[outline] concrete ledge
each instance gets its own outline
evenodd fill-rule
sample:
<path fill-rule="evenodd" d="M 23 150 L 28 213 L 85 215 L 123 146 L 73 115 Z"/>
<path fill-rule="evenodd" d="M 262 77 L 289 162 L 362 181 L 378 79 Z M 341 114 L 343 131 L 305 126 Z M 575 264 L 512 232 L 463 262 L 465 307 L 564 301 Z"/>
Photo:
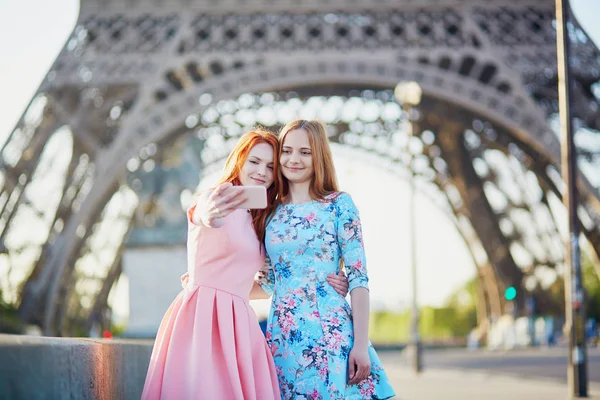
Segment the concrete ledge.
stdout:
<path fill-rule="evenodd" d="M 26 400 L 51 399 L 74 399 L 139 400 L 142 390 L 153 345 L 153 340 L 88 339 L 80 338 L 54 338 L 13 335 L 0 335 L 0 399 L 22 399 Z"/>

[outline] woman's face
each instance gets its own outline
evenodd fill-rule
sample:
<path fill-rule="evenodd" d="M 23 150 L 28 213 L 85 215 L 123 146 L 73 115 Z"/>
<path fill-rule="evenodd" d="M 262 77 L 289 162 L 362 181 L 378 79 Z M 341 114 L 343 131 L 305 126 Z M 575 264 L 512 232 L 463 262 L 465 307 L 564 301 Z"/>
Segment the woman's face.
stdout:
<path fill-rule="evenodd" d="M 241 170 L 239 179 L 242 185 L 246 186 L 255 185 L 261 185 L 268 188 L 272 185 L 274 180 L 273 168 L 274 156 L 273 158 L 274 151 L 273 147 L 267 143 L 259 143 L 251 149 L 245 162 Z"/>
<path fill-rule="evenodd" d="M 308 133 L 305 129 L 297 129 L 289 132 L 285 137 L 280 158 L 280 162 L 283 174 L 285 178 L 294 183 L 303 183 L 311 180 L 314 172 L 312 154 L 312 150 L 310 145 Z"/>

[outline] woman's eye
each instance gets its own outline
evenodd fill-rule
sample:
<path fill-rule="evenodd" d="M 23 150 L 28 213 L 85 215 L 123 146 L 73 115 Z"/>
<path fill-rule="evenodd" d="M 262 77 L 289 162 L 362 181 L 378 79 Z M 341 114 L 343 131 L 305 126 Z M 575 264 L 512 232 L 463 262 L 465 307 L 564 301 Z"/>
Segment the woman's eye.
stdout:
<path fill-rule="evenodd" d="M 307 156 L 312 154 L 310 153 L 312 152 L 303 152 L 302 155 L 307 155 Z"/>
<path fill-rule="evenodd" d="M 268 169 L 273 170 L 273 166 L 267 166 Z"/>
<path fill-rule="evenodd" d="M 258 162 L 253 160 L 250 160 L 250 163 L 257 165 L 258 165 Z"/>

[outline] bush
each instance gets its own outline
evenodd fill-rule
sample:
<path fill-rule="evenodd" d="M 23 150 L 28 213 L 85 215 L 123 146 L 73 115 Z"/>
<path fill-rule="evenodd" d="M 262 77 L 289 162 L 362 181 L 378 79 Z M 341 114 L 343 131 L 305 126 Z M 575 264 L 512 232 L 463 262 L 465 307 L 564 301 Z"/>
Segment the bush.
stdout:
<path fill-rule="evenodd" d="M 19 334 L 23 333 L 24 329 L 17 315 L 17 311 L 16 307 L 10 304 L 4 302 L 0 292 L 0 333 Z"/>

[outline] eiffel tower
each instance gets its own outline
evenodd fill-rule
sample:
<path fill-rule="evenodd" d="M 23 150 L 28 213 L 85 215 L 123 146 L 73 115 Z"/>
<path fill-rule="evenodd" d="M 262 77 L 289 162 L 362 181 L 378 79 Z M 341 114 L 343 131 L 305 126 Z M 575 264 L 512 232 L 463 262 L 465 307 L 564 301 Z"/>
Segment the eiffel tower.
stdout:
<path fill-rule="evenodd" d="M 560 202 L 563 185 L 559 172 L 560 148 L 557 133 L 557 77 L 553 1 L 389 0 L 82 0 L 77 25 L 13 132 L 4 143 L 1 154 L 0 249 L 8 262 L 12 294 L 23 322 L 40 325 L 45 334 L 68 334 L 74 325 L 88 327 L 106 311 L 108 295 L 122 270 L 121 255 L 127 241 L 141 241 L 156 223 L 156 202 L 168 187 L 176 196 L 197 183 L 197 177 L 169 180 L 173 160 L 180 159 L 179 172 L 190 166 L 205 172 L 224 158 L 239 135 L 254 124 L 277 128 L 289 115 L 276 111 L 298 107 L 306 101 L 322 102 L 322 117 L 331 128 L 331 142 L 404 177 L 409 170 L 418 175 L 418 183 L 450 216 L 474 257 L 480 284 L 479 320 L 497 317 L 509 310 L 502 293 L 509 286 L 522 288 L 526 279 L 540 269 L 560 275 L 564 269 L 561 236 L 552 205 Z M 570 27 L 575 94 L 573 102 L 582 175 L 578 184 L 581 197 L 579 212 L 583 232 L 596 255 L 600 254 L 600 181 L 597 173 L 600 162 L 600 52 L 574 19 Z M 411 108 L 399 108 L 392 91 L 399 82 L 417 82 L 423 92 L 420 103 Z M 348 108 L 373 108 L 372 116 L 348 116 Z M 34 235 L 23 235 L 23 220 Z M 409 123 L 413 133 L 409 139 L 404 126 Z M 166 226 L 182 226 L 178 221 L 166 222 Z M 517 308 L 523 309 L 523 299 L 518 297 Z"/>

